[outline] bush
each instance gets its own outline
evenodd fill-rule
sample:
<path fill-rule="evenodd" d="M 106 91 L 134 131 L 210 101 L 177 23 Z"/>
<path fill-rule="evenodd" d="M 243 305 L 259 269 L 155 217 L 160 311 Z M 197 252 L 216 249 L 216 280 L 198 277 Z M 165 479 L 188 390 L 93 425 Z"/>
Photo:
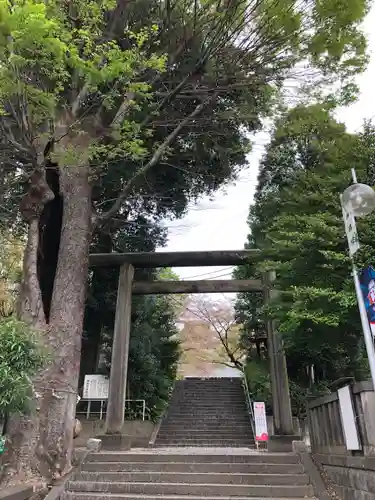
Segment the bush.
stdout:
<path fill-rule="evenodd" d="M 245 371 L 252 401 L 260 401 L 265 402 L 267 414 L 272 415 L 272 398 L 271 379 L 269 371 L 269 360 L 249 359 L 246 364 Z M 292 410 L 293 417 L 305 418 L 307 405 L 310 399 L 330 393 L 328 384 L 323 382 L 315 384 L 310 387 L 305 387 L 293 380 L 289 379 L 289 386 Z"/>
<path fill-rule="evenodd" d="M 25 414 L 31 410 L 32 392 L 32 385 L 31 378 L 43 364 L 44 358 L 41 348 L 34 334 L 26 324 L 12 317 L 0 320 L 0 419 L 4 419 L 7 415 L 16 413 Z"/>
<path fill-rule="evenodd" d="M 265 402 L 267 413 L 269 413 L 272 409 L 271 377 L 270 377 L 268 365 L 268 360 L 253 359 L 249 359 L 246 364 L 245 368 L 245 372 L 252 401 L 260 401 Z"/>

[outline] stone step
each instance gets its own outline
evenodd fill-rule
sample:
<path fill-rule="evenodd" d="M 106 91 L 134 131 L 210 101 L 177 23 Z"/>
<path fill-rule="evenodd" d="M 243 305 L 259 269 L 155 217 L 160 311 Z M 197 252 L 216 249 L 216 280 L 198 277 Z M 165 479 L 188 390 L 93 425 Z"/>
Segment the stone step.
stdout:
<path fill-rule="evenodd" d="M 232 415 L 227 417 L 220 415 L 210 414 L 202 415 L 196 416 L 192 416 L 188 414 L 180 415 L 176 415 L 168 414 L 164 420 L 163 418 L 163 423 L 167 422 L 170 423 L 172 422 L 177 423 L 177 421 L 173 419 L 177 417 L 181 419 L 181 422 L 190 422 L 192 421 L 197 422 L 197 426 L 201 420 L 200 419 L 211 422 L 215 423 L 216 422 L 221 424 L 226 423 L 229 425 L 245 425 L 250 422 L 250 418 L 247 414 L 240 417 L 235 417 Z"/>
<path fill-rule="evenodd" d="M 230 386 L 217 384 L 209 385 L 199 385 L 192 386 L 179 386 L 174 388 L 174 393 L 186 393 L 193 394 L 197 392 L 206 393 L 212 394 L 217 396 L 223 394 L 233 394 L 244 393 L 244 388 L 240 385 Z"/>
<path fill-rule="evenodd" d="M 243 390 L 243 383 L 234 383 L 212 382 L 212 381 L 208 383 L 197 382 L 199 383 L 175 383 L 174 390 L 187 390 L 195 388 L 205 388 L 209 389 L 213 387 L 219 387 L 222 391 L 229 390 Z"/>
<path fill-rule="evenodd" d="M 250 434 L 219 434 L 211 433 L 201 434 L 197 434 L 185 432 L 179 433 L 163 433 L 157 436 L 157 444 L 161 441 L 171 441 L 169 440 L 177 441 L 181 440 L 184 441 L 188 440 L 199 441 L 209 441 L 209 442 L 213 440 L 218 441 L 232 441 L 254 442 L 254 437 Z"/>
<path fill-rule="evenodd" d="M 67 493 L 66 500 L 156 500 L 155 495 L 133 494 L 119 494 L 87 493 L 82 492 L 80 493 Z M 217 500 L 217 496 L 211 497 L 213 496 L 177 495 L 162 495 L 158 496 L 158 500 Z M 273 500 L 269 497 L 251 497 L 251 500 Z M 250 496 L 242 497 L 237 496 L 235 500 L 249 500 Z M 222 496 L 220 500 L 233 500 L 233 497 Z M 278 500 L 290 500 L 290 498 L 278 498 Z M 306 496 L 305 498 L 297 498 L 294 500 L 306 500 Z M 308 497 L 312 500 L 315 497 Z"/>
<path fill-rule="evenodd" d="M 220 427 L 221 429 L 226 428 L 225 421 L 215 420 L 210 419 L 204 420 L 197 420 L 185 420 L 181 422 L 174 422 L 170 421 L 166 422 L 161 425 L 160 430 L 165 429 L 163 428 L 170 429 L 196 429 L 197 427 L 203 430 L 208 430 L 210 433 L 216 427 Z M 241 422 L 240 426 L 246 429 L 251 431 L 251 423 L 249 419 L 247 422 Z M 228 425 L 228 429 L 234 429 L 235 423 Z"/>
<path fill-rule="evenodd" d="M 233 397 L 235 398 L 244 395 L 244 391 L 242 387 L 227 389 L 221 387 L 217 387 L 197 388 L 178 388 L 174 390 L 173 395 L 174 396 L 188 395 L 193 398 L 197 395 L 204 395 L 210 398 L 217 400 L 226 397 Z"/>
<path fill-rule="evenodd" d="M 183 433 L 179 434 L 172 434 L 168 435 L 166 434 L 162 434 L 157 437 L 157 442 L 164 440 L 173 441 L 177 441 L 182 438 L 185 441 L 217 441 L 215 442 L 232 441 L 234 442 L 239 441 L 254 441 L 254 437 L 250 434 L 244 435 L 239 434 L 226 436 L 218 435 L 212 433 L 208 433 L 204 435 L 192 435 L 188 433 Z"/>
<path fill-rule="evenodd" d="M 208 413 L 176 414 L 170 413 L 163 419 L 163 423 L 167 422 L 170 423 L 173 421 L 173 423 L 177 423 L 177 418 L 183 422 L 189 422 L 193 421 L 198 423 L 202 421 L 216 422 L 221 424 L 226 423 L 230 426 L 237 425 L 244 425 L 250 423 L 250 417 L 245 414 L 236 417 L 233 414 L 229 415 L 218 414 L 212 413 Z"/>
<path fill-rule="evenodd" d="M 189 406 L 190 404 L 195 407 L 211 407 L 213 406 L 219 408 L 225 408 L 229 406 L 232 408 L 236 408 L 240 409 L 244 407 L 247 407 L 245 402 L 242 397 L 242 400 L 234 401 L 230 399 L 218 401 L 214 400 L 210 401 L 202 399 L 193 400 L 192 398 L 187 397 L 180 400 L 171 400 L 169 404 L 169 408 L 174 408 L 182 406 L 183 407 Z"/>
<path fill-rule="evenodd" d="M 221 422 L 227 422 L 234 426 L 237 421 L 240 424 L 246 423 L 250 421 L 250 417 L 244 414 L 240 416 L 233 415 L 233 413 L 226 415 L 213 413 L 202 413 L 198 414 L 194 413 L 173 413 L 168 414 L 163 422 L 177 419 L 181 419 L 181 421 L 188 421 L 192 420 L 197 421 L 197 418 Z"/>
<path fill-rule="evenodd" d="M 204 434 L 216 432 L 219 434 L 235 434 L 246 435 L 251 433 L 252 428 L 249 422 L 249 425 L 241 430 L 235 427 L 236 426 L 230 427 L 222 427 L 216 426 L 216 428 L 210 429 L 195 428 L 187 429 L 182 428 L 176 425 L 177 426 L 173 428 L 169 427 L 162 427 L 162 431 L 171 431 L 186 432 L 193 433 L 198 435 L 200 434 Z"/>
<path fill-rule="evenodd" d="M 86 459 L 86 463 L 100 462 L 123 463 L 161 463 L 175 463 L 206 464 L 217 463 L 224 464 L 230 463 L 239 464 L 299 464 L 298 456 L 294 454 L 255 453 L 226 454 L 221 451 L 220 453 L 201 454 L 191 453 L 178 454 L 174 453 L 156 453 L 150 450 L 149 453 L 110 452 L 103 452 L 90 454 Z"/>
<path fill-rule="evenodd" d="M 244 423 L 239 424 L 235 422 L 231 422 L 230 425 L 225 425 L 225 429 L 232 429 L 247 430 L 248 428 L 252 429 L 250 419 L 246 419 Z M 205 423 L 201 422 L 199 429 L 204 430 L 206 429 L 219 430 L 223 429 L 223 425 L 221 425 L 221 422 L 216 422 L 211 420 Z M 175 421 L 168 422 L 165 418 L 162 423 L 162 427 L 168 429 L 172 429 L 178 427 L 183 428 L 180 422 Z M 195 424 L 194 428 L 198 427 Z M 190 424 L 189 426 L 188 428 L 190 428 Z"/>
<path fill-rule="evenodd" d="M 203 391 L 191 391 L 191 393 L 187 392 L 177 391 L 172 394 L 171 402 L 176 400 L 181 401 L 185 399 L 183 398 L 190 399 L 196 401 L 201 399 L 214 402 L 227 401 L 231 401 L 235 402 L 239 400 L 244 397 L 244 392 L 242 391 L 227 393 L 222 394 L 220 390 L 207 392 Z"/>
<path fill-rule="evenodd" d="M 220 419 L 227 419 L 233 422 L 240 420 L 249 419 L 249 413 L 246 408 L 238 409 L 230 409 L 230 407 L 222 408 L 218 408 L 214 406 L 207 407 L 203 408 L 195 407 L 187 408 L 189 407 L 184 408 L 180 407 L 170 408 L 166 414 L 164 418 L 179 418 L 183 419 L 186 418 L 190 419 L 193 417 L 214 417 Z"/>
<path fill-rule="evenodd" d="M 244 393 L 244 389 L 242 385 L 229 386 L 225 385 L 224 386 L 219 384 L 207 385 L 200 384 L 193 386 L 178 386 L 174 388 L 174 393 L 186 393 L 193 394 L 197 392 L 208 393 L 212 394 L 217 396 L 223 394 L 233 394 Z M 213 393 L 215 389 L 216 393 Z"/>
<path fill-rule="evenodd" d="M 222 397 L 229 396 L 236 396 L 242 394 L 245 392 L 243 388 L 237 386 L 232 388 L 230 387 L 223 387 L 218 385 L 214 386 L 204 386 L 188 387 L 182 387 L 174 389 L 174 395 L 188 394 L 194 397 L 196 394 L 202 395 L 206 395 L 218 399 Z"/>
<path fill-rule="evenodd" d="M 267 485 L 231 484 L 199 483 L 195 484 L 181 483 L 155 483 L 151 482 L 121 483 L 73 481 L 69 481 L 68 488 L 70 492 L 105 493 L 119 494 L 130 493 L 154 495 L 154 498 L 161 495 L 192 495 L 204 497 L 210 496 L 219 498 L 224 496 L 241 497 L 301 498 L 313 496 L 312 486 L 308 485 L 297 485 L 287 486 L 277 485 L 273 486 Z"/>
<path fill-rule="evenodd" d="M 140 472 L 132 471 L 130 472 L 83 472 L 79 474 L 79 481 L 82 482 L 121 484 L 126 483 L 158 483 L 207 484 L 242 485 L 297 486 L 306 485 L 310 482 L 305 474 L 252 474 L 230 473 L 216 473 L 212 472 L 208 473 L 174 472 Z"/>
<path fill-rule="evenodd" d="M 247 447 L 249 445 L 253 446 L 255 443 L 254 437 L 251 435 L 241 436 L 242 435 L 226 436 L 217 436 L 214 434 L 209 434 L 202 436 L 196 436 L 188 434 L 183 434 L 167 435 L 163 434 L 157 437 L 155 444 L 160 445 L 167 444 L 169 443 L 174 445 L 179 443 L 179 442 L 187 444 L 191 443 L 193 447 L 194 445 L 201 446 L 202 443 L 207 443 L 211 446 L 222 447 L 231 447 L 228 443 L 235 444 L 242 444 Z"/>
<path fill-rule="evenodd" d="M 203 425 L 203 424 L 199 426 L 199 429 L 196 429 L 196 425 L 192 426 L 191 424 L 184 426 L 177 422 L 166 425 L 162 425 L 161 429 L 166 432 L 183 431 L 189 431 L 193 429 L 197 432 L 212 432 L 214 433 L 222 431 L 229 432 L 234 432 L 245 433 L 249 432 L 252 433 L 252 429 L 250 421 L 247 425 L 237 425 L 227 426 L 226 425 L 224 429 L 223 426 L 216 424 L 210 424 L 210 423 Z"/>
<path fill-rule="evenodd" d="M 251 441 L 243 441 L 243 440 L 236 442 L 234 440 L 230 441 L 221 440 L 217 441 L 211 440 L 178 440 L 174 441 L 168 440 L 157 441 L 154 445 L 154 448 L 159 448 L 172 447 L 177 448 L 181 447 L 186 448 L 186 447 L 191 448 L 242 448 L 251 449 L 255 448 L 255 442 Z"/>
<path fill-rule="evenodd" d="M 175 413 L 170 413 L 163 419 L 163 423 L 172 421 L 177 423 L 177 418 L 184 422 L 194 421 L 196 422 L 203 421 L 218 422 L 221 426 L 225 421 L 229 425 L 242 425 L 250 423 L 250 416 L 244 413 L 240 415 L 226 414 L 209 413 L 185 413 L 181 414 Z"/>
<path fill-rule="evenodd" d="M 94 472 L 129 472 L 133 471 L 137 472 L 179 472 L 202 473 L 209 473 L 213 472 L 218 473 L 255 474 L 296 474 L 303 473 L 303 468 L 301 464 L 243 463 L 219 463 L 215 462 L 209 463 L 191 463 L 177 462 L 173 463 L 167 462 L 134 462 L 130 463 L 118 462 L 95 462 L 83 463 L 81 467 L 81 471 Z"/>
<path fill-rule="evenodd" d="M 192 403 L 190 405 L 190 401 L 170 406 L 170 411 L 180 410 L 181 412 L 197 410 L 201 411 L 208 410 L 224 411 L 228 413 L 248 411 L 245 403 L 241 404 L 242 405 L 218 404 L 214 403 L 210 404 L 196 403 L 198 404 Z"/>
<path fill-rule="evenodd" d="M 242 388 L 240 388 L 237 390 L 231 390 L 229 391 L 220 389 L 218 390 L 213 390 L 212 388 L 205 390 L 199 389 L 191 390 L 175 389 L 175 390 L 171 398 L 188 396 L 194 399 L 198 396 L 204 396 L 212 400 L 220 400 L 224 398 L 233 399 L 235 400 L 238 399 L 244 395 L 244 392 Z"/>
<path fill-rule="evenodd" d="M 224 398 L 236 399 L 241 396 L 244 396 L 244 392 L 243 388 L 241 388 L 226 390 L 220 387 L 213 387 L 204 389 L 203 388 L 179 389 L 175 389 L 171 397 L 179 397 L 188 396 L 192 398 L 196 398 L 198 396 L 203 396 L 209 398 L 213 400 L 220 400 Z"/>
<path fill-rule="evenodd" d="M 224 406 L 228 404 L 232 405 L 233 407 L 240 406 L 246 406 L 246 402 L 244 401 L 244 397 L 241 398 L 239 397 L 235 399 L 231 398 L 226 398 L 224 399 L 220 398 L 204 399 L 203 397 L 199 397 L 193 396 L 195 397 L 187 397 L 176 399 L 171 398 L 170 404 L 172 405 L 177 404 L 182 405 L 192 403 L 193 405 L 208 406 L 212 405 L 219 406 Z"/>
<path fill-rule="evenodd" d="M 235 377 L 231 376 L 223 377 L 210 377 L 198 376 L 196 377 L 187 377 L 183 379 L 176 381 L 175 384 L 186 384 L 196 382 L 200 382 L 213 383 L 217 381 L 219 382 L 236 383 L 240 382 L 242 381 L 242 377 Z"/>
<path fill-rule="evenodd" d="M 158 445 L 158 447 L 165 446 L 179 446 L 180 443 L 182 447 L 183 446 L 199 447 L 206 446 L 219 448 L 236 447 L 252 447 L 256 442 L 251 438 L 247 438 L 217 439 L 210 437 L 205 438 L 183 438 L 175 439 L 171 438 L 161 439 L 156 441 L 155 445 Z"/>
<path fill-rule="evenodd" d="M 246 411 L 247 413 L 247 407 L 244 403 L 240 406 L 234 406 L 229 403 L 227 404 L 219 405 L 215 403 L 209 404 L 196 404 L 192 403 L 190 406 L 190 401 L 188 401 L 180 404 L 176 404 L 169 406 L 169 412 L 173 411 L 174 412 L 178 410 L 182 412 L 197 410 L 201 411 L 204 410 L 210 410 L 214 409 L 217 411 L 222 411 L 230 414 L 234 412 L 239 413 Z"/>
<path fill-rule="evenodd" d="M 239 411 L 247 407 L 244 401 L 242 403 L 238 403 L 234 404 L 229 401 L 227 402 L 207 402 L 203 403 L 203 401 L 198 402 L 191 402 L 191 406 L 195 408 L 213 408 L 228 409 L 229 407 L 234 410 Z M 182 407 L 185 408 L 189 408 L 191 399 L 185 399 L 183 402 L 171 403 L 169 407 L 174 409 Z"/>
<path fill-rule="evenodd" d="M 165 439 L 172 439 L 177 440 L 181 438 L 186 439 L 207 439 L 226 440 L 235 439 L 254 440 L 252 433 L 228 432 L 201 432 L 182 430 L 183 431 L 166 432 L 164 431 L 159 433 L 156 440 Z"/>
<path fill-rule="evenodd" d="M 204 417 L 200 416 L 196 416 L 195 418 L 186 418 L 177 419 L 169 417 L 162 422 L 161 428 L 165 426 L 176 425 L 180 425 L 181 428 L 188 427 L 194 427 L 192 428 L 200 427 L 206 425 L 214 425 L 222 427 L 232 427 L 236 425 L 236 422 L 240 426 L 247 426 L 251 425 L 250 418 L 238 419 L 239 420 L 233 419 L 229 420 L 229 421 L 224 418 L 218 418 L 215 416 Z"/>

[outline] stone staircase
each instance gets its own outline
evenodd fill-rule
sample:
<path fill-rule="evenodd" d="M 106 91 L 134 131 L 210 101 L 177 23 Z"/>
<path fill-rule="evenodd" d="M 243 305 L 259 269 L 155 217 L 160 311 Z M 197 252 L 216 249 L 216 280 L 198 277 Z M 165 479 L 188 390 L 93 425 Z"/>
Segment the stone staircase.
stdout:
<path fill-rule="evenodd" d="M 155 444 L 156 447 L 182 447 L 186 446 L 199 447 L 254 447 L 254 439 L 241 378 L 211 378 L 205 379 L 189 378 L 176 382 L 168 411 L 162 422 Z"/>
<path fill-rule="evenodd" d="M 231 500 L 276 500 L 313 499 L 313 491 L 308 478 L 298 460 L 297 454 L 273 454 L 236 450 L 188 451 L 185 447 L 185 451 L 154 450 L 117 453 L 113 452 L 100 452 L 89 455 L 81 468 L 68 484 L 65 500 Z"/>

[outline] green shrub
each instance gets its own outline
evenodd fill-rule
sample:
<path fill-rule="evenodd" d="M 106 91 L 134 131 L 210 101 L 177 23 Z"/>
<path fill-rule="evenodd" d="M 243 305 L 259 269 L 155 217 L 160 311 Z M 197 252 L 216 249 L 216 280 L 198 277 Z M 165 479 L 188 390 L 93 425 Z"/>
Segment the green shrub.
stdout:
<path fill-rule="evenodd" d="M 272 409 L 272 398 L 271 379 L 269 371 L 269 360 L 249 359 L 246 364 L 245 371 L 252 401 L 261 401 L 266 403 L 266 410 L 269 415 L 273 414 Z M 291 400 L 292 412 L 293 416 L 301 418 L 306 417 L 306 410 L 309 400 L 330 393 L 328 384 L 323 382 L 315 384 L 310 387 L 305 387 L 293 380 L 289 379 L 289 387 Z"/>
<path fill-rule="evenodd" d="M 24 414 L 28 413 L 31 409 L 32 393 L 32 385 L 31 378 L 43 364 L 45 357 L 33 331 L 24 323 L 12 317 L 0 320 L 0 419 L 3 419 L 6 415 L 15 413 Z"/>
<path fill-rule="evenodd" d="M 245 368 L 245 372 L 252 401 L 260 401 L 265 402 L 268 414 L 272 408 L 271 380 L 268 367 L 268 360 L 253 359 L 247 361 Z"/>

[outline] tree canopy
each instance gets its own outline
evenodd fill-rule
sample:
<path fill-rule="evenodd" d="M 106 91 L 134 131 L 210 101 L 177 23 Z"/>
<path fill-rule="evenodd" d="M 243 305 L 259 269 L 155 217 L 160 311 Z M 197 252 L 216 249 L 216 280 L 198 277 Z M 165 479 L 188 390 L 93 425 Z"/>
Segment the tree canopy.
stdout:
<path fill-rule="evenodd" d="M 291 380 L 306 388 L 322 383 L 328 384 L 343 376 L 363 377 L 367 370 L 357 303 L 354 290 L 340 203 L 340 195 L 351 182 L 351 167 L 355 168 L 360 181 L 373 185 L 373 129 L 370 124 L 359 134 L 350 134 L 333 117 L 329 108 L 323 104 L 304 107 L 300 106 L 289 111 L 278 120 L 260 167 L 259 181 L 254 204 L 250 209 L 248 247 L 261 248 L 260 261 L 237 272 L 249 277 L 268 269 L 276 269 L 278 278 L 277 285 L 281 292 L 279 301 L 272 306 L 273 314 L 278 320 L 283 336 Z M 237 315 L 245 322 L 244 337 L 248 336 L 253 332 L 264 333 L 259 297 L 244 294 L 237 301 Z M 373 242 L 375 220 L 371 215 L 358 223 L 362 249 L 357 258 L 359 267 L 374 261 L 375 253 Z"/>
<path fill-rule="evenodd" d="M 370 4 L 365 0 L 229 0 L 200 2 L 140 0 L 125 3 L 112 0 L 68 1 L 0 0 L 0 129 L 1 195 L 12 215 L 8 222 L 20 228 L 21 215 L 28 229 L 19 308 L 19 317 L 35 328 L 54 355 L 48 370 L 39 372 L 42 399 L 40 412 L 23 425 L 14 423 L 14 433 L 21 435 L 22 462 L 14 452 L 10 463 L 14 470 L 39 475 L 52 475 L 57 465 L 61 474 L 70 470 L 76 387 L 78 383 L 80 350 L 88 276 L 88 255 L 91 245 L 114 251 L 125 234 L 140 246 L 148 239 L 139 234 L 148 227 L 150 239 L 162 241 L 165 236 L 155 224 L 163 214 L 181 215 L 188 201 L 231 180 L 245 163 L 249 133 L 262 127 L 262 118 L 272 114 L 289 82 L 301 84 L 304 90 L 323 92 L 323 83 L 347 100 L 354 94 L 353 77 L 367 65 L 366 42 L 360 26 Z"/>

